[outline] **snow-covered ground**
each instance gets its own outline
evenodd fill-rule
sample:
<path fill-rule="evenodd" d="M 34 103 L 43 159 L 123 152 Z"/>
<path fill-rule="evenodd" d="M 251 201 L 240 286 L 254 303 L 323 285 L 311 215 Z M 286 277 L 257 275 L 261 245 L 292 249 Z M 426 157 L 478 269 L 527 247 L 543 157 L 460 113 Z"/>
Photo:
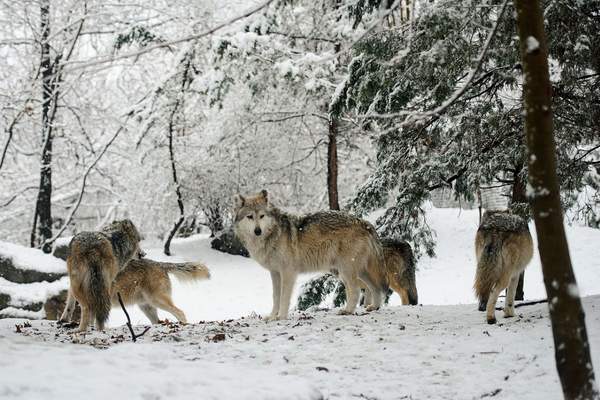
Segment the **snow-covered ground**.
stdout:
<path fill-rule="evenodd" d="M 174 300 L 193 323 L 182 327 L 176 324 L 156 325 L 136 343 L 131 343 L 121 310 L 113 310 L 110 331 L 82 336 L 73 335 L 49 321 L 34 321 L 16 333 L 15 325 L 25 323 L 20 319 L 0 320 L 0 398 L 49 399 L 83 395 L 87 398 L 196 399 L 310 399 L 314 398 L 343 399 L 467 399 L 492 397 L 496 399 L 560 399 L 561 391 L 555 369 L 552 336 L 545 304 L 517 308 L 517 318 L 504 319 L 498 311 L 500 325 L 488 326 L 482 313 L 477 312 L 471 286 L 474 273 L 473 241 L 478 221 L 477 211 L 430 209 L 428 218 L 438 237 L 437 258 L 420 260 L 417 282 L 421 307 L 398 306 L 399 300 L 395 294 L 389 306 L 377 312 L 344 317 L 335 315 L 335 310 L 294 313 L 289 321 L 266 323 L 257 316 L 271 311 L 271 288 L 268 273 L 251 260 L 212 251 L 205 236 L 173 242 L 174 257 L 161 256 L 159 248 L 146 243 L 147 257 L 165 260 L 192 260 L 205 262 L 211 269 L 212 279 L 194 284 L 174 283 Z M 572 226 L 567 228 L 574 267 L 584 302 L 593 361 L 597 368 L 600 364 L 600 296 L 588 296 L 600 294 L 600 230 Z M 526 299 L 545 298 L 537 255 L 527 269 L 525 284 Z M 131 307 L 134 324 L 149 323 L 138 309 Z"/>
<path fill-rule="evenodd" d="M 83 396 L 87 399 L 125 398 L 132 399 L 478 399 L 492 396 L 496 399 L 562 399 L 561 388 L 555 371 L 552 336 L 545 304 L 517 308 L 519 317 L 499 320 L 499 325 L 488 326 L 474 305 L 389 307 L 375 313 L 353 316 L 337 316 L 334 310 L 293 315 L 289 321 L 267 323 L 255 317 L 219 322 L 179 325 L 156 325 L 136 343 L 131 343 L 129 332 L 123 326 L 105 332 L 76 337 L 46 321 L 33 321 L 32 326 L 15 333 L 14 321 L 0 321 L 0 399 L 66 399 Z M 600 364 L 600 295 L 584 299 L 587 315 L 587 326 L 595 366 Z"/>

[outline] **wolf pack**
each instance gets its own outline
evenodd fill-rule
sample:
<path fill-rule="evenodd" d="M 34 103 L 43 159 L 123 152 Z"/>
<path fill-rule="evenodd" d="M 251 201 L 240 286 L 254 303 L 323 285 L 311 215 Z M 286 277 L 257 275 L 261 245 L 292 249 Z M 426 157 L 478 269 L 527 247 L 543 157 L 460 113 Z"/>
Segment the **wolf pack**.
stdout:
<path fill-rule="evenodd" d="M 286 212 L 272 204 L 265 189 L 258 193 L 246 196 L 236 195 L 233 200 L 234 231 L 253 259 L 268 271 L 271 277 L 273 306 L 271 313 L 264 318 L 268 321 L 287 319 L 293 290 L 298 275 L 302 273 L 332 272 L 343 282 L 346 293 L 346 305 L 338 313 L 342 315 L 354 314 L 362 294 L 366 312 L 380 309 L 390 288 L 400 296 L 403 305 L 418 305 L 418 296 L 415 276 L 416 262 L 411 246 L 400 239 L 380 238 L 374 226 L 365 220 L 342 211 L 322 211 L 301 215 Z M 121 304 L 138 306 L 153 325 L 159 322 L 157 309 L 171 313 L 181 323 L 187 323 L 185 313 L 172 302 L 170 274 L 182 280 L 197 281 L 210 278 L 209 268 L 198 262 L 176 263 L 154 261 L 147 258 L 140 247 L 142 237 L 131 220 L 120 220 L 112 223 L 97 232 L 82 232 L 75 235 L 69 245 L 67 266 L 70 283 L 66 306 L 58 322 L 72 322 L 76 303 L 82 308 L 77 332 L 85 332 L 93 322 L 97 330 L 104 329 L 112 308 Z M 481 311 L 486 311 L 486 321 L 491 324 L 496 323 L 495 308 L 499 295 L 506 289 L 504 317 L 515 316 L 515 295 L 520 275 L 532 258 L 533 244 L 526 219 L 507 211 L 490 211 L 484 213 L 475 237 L 476 270 L 474 287 Z"/>

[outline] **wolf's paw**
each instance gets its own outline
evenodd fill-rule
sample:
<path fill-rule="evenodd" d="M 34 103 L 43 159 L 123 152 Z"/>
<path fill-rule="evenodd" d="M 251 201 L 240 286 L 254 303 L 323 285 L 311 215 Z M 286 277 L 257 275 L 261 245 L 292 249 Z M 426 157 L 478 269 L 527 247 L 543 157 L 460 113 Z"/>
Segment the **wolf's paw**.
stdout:
<path fill-rule="evenodd" d="M 378 307 L 373 305 L 369 305 L 366 307 L 366 311 L 369 312 L 370 312 L 374 311 L 379 310 L 380 307 Z"/>
<path fill-rule="evenodd" d="M 515 312 L 514 308 L 506 308 L 502 311 L 504 311 L 504 317 L 507 318 L 513 317 L 515 316 Z"/>
<path fill-rule="evenodd" d="M 494 324 L 496 324 L 497 321 L 495 317 L 491 317 L 493 318 L 487 318 L 487 323 L 491 325 Z"/>
<path fill-rule="evenodd" d="M 355 313 L 350 311 L 349 311 L 345 309 L 344 309 L 337 311 L 337 315 L 352 315 Z"/>

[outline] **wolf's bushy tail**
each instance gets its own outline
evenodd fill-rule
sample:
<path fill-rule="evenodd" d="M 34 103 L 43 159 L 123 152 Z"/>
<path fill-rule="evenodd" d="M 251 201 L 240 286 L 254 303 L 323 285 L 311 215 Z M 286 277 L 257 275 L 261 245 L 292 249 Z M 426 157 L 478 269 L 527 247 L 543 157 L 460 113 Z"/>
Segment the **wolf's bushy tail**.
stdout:
<path fill-rule="evenodd" d="M 501 250 L 502 242 L 494 234 L 477 232 L 483 235 L 483 241 L 481 251 L 478 258 L 474 287 L 476 295 L 479 300 L 479 309 L 484 310 L 490 293 L 498 281 L 498 276 L 501 271 Z"/>
<path fill-rule="evenodd" d="M 180 263 L 158 263 L 158 266 L 165 271 L 176 276 L 179 280 L 184 281 L 195 281 L 199 280 L 210 279 L 210 272 L 207 266 L 201 263 L 192 262 Z"/>
<path fill-rule="evenodd" d="M 109 316 L 111 308 L 111 301 L 109 284 L 103 272 L 102 265 L 98 260 L 93 260 L 89 262 L 88 269 L 90 275 L 89 278 L 89 301 L 90 311 L 95 317 L 97 330 L 103 330 Z"/>

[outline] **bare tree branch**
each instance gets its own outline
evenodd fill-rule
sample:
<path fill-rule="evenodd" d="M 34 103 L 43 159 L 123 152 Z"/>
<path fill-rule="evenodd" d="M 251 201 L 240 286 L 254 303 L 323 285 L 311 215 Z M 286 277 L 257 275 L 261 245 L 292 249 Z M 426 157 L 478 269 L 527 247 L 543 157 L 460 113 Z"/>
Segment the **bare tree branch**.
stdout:
<path fill-rule="evenodd" d="M 109 56 L 83 61 L 69 61 L 63 65 L 68 67 L 64 70 L 68 72 L 102 64 L 111 63 L 115 61 L 139 56 L 153 51 L 159 49 L 169 47 L 174 45 L 199 39 L 210 35 L 238 21 L 246 18 L 268 7 L 268 6 L 276 0 L 269 0 L 249 9 L 243 13 L 213 27 L 200 33 L 173 40 L 160 43 L 151 46 L 147 46 L 140 50 L 126 53 L 116 56 Z"/>
<path fill-rule="evenodd" d="M 51 238 L 43 242 L 40 246 L 51 244 L 58 239 L 65 230 L 72 220 L 77 210 L 81 203 L 85 190 L 87 178 L 89 174 L 111 145 L 115 141 L 117 137 L 125 128 L 122 125 L 109 140 L 95 159 L 88 167 L 83 175 L 81 187 L 78 198 L 71 210 L 64 224 L 55 235 Z"/>

